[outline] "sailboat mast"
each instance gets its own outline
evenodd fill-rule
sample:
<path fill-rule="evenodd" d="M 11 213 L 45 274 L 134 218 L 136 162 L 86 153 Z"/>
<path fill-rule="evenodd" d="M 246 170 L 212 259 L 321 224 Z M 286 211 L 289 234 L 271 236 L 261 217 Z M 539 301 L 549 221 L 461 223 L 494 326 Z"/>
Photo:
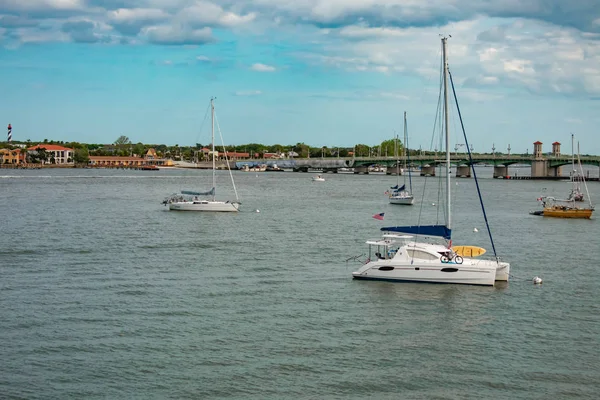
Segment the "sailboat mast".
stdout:
<path fill-rule="evenodd" d="M 397 187 L 399 184 L 399 165 L 400 161 L 399 161 L 398 142 L 398 135 L 396 132 L 395 143 L 395 147 L 396 165 L 397 183 Z"/>
<path fill-rule="evenodd" d="M 447 194 L 446 203 L 446 226 L 450 231 L 451 227 L 451 194 L 450 175 L 451 174 L 450 157 L 449 122 L 448 107 L 448 81 L 447 77 L 448 75 L 447 52 L 447 38 L 442 36 L 443 73 L 444 97 L 444 120 L 445 136 L 446 158 L 446 196 Z"/>
<path fill-rule="evenodd" d="M 216 191 L 216 178 L 215 174 L 216 164 L 215 158 L 214 129 L 214 98 L 211 98 L 211 123 L 212 157 L 212 179 L 213 195 L 212 200 L 215 201 Z"/>
<path fill-rule="evenodd" d="M 574 151 L 574 134 L 571 134 L 572 140 L 572 171 L 573 177 L 572 175 L 572 180 L 574 180 L 575 168 Z"/>
<path fill-rule="evenodd" d="M 407 162 L 406 144 L 407 142 L 407 129 L 406 114 L 406 110 L 404 113 L 404 123 L 403 130 L 404 128 L 403 139 L 403 148 L 404 168 L 404 173 L 403 171 L 404 179 L 404 185 L 406 185 Z"/>

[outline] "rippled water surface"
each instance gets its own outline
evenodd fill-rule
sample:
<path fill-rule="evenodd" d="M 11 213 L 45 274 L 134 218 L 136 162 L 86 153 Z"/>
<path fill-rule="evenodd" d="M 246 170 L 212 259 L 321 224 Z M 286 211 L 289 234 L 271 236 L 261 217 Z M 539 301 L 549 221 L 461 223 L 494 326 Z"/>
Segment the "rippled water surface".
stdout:
<path fill-rule="evenodd" d="M 382 225 L 429 223 L 442 216 L 437 197 L 438 178 L 415 178 L 416 205 L 409 207 L 389 205 L 383 192 L 397 180 L 391 176 L 328 174 L 326 182 L 314 183 L 306 173 L 234 173 L 243 205 L 242 212 L 235 214 L 169 212 L 160 202 L 167 195 L 182 189 L 205 189 L 209 184 L 210 171 L 0 170 L 1 221 L 0 258 L 0 398 L 233 398 L 518 399 L 594 399 L 600 397 L 600 341 L 599 214 L 592 220 L 561 220 L 530 216 L 527 212 L 538 207 L 534 199 L 543 193 L 565 196 L 570 184 L 558 182 L 491 180 L 491 171 L 483 170 L 481 183 L 498 253 L 512 264 L 513 281 L 493 287 L 353 281 L 350 273 L 360 265 L 345 259 L 366 252 L 364 240 L 377 237 Z M 481 244 L 491 252 L 473 181 L 463 179 L 452 185 L 455 191 L 454 244 Z M 232 191 L 225 172 L 219 172 L 219 198 L 230 198 Z M 592 198 L 600 199 L 600 184 L 589 183 Z M 545 279 L 542 286 L 534 286 L 530 279 L 537 275 Z M 384 223 L 370 217 L 385 211 Z"/>

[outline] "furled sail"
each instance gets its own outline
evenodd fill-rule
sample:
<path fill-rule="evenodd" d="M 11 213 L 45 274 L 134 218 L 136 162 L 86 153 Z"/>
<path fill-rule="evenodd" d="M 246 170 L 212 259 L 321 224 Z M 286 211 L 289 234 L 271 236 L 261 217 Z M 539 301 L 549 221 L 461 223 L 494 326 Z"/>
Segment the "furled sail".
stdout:
<path fill-rule="evenodd" d="M 213 187 L 210 191 L 204 192 L 199 192 L 183 190 L 182 189 L 181 194 L 187 195 L 202 196 L 214 195 L 215 193 L 215 188 Z"/>

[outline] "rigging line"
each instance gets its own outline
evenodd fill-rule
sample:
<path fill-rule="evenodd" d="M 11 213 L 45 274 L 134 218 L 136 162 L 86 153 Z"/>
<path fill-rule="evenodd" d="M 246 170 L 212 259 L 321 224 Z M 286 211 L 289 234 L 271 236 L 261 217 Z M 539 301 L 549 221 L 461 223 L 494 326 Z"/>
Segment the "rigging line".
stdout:
<path fill-rule="evenodd" d="M 410 195 L 412 196 L 413 195 L 412 182 L 411 172 L 410 157 L 410 151 L 408 145 L 408 136 L 409 138 L 408 132 L 408 128 L 406 118 L 404 122 L 405 126 L 405 130 L 406 134 L 405 142 L 406 140 L 405 147 L 405 151 L 407 159 L 407 166 L 409 178 Z"/>
<path fill-rule="evenodd" d="M 476 173 L 473 162 L 472 156 L 467 137 L 462 117 L 459 106 L 451 72 L 448 69 L 448 74 L 450 78 L 450 81 L 454 98 L 456 105 L 461 126 L 466 145 L 469 158 L 470 165 L 473 172 L 479 199 L 488 233 L 497 263 L 499 260 L 488 221 L 487 216 L 483 202 L 481 192 Z"/>
<path fill-rule="evenodd" d="M 210 107 L 210 101 L 205 113 L 204 118 L 200 126 L 199 132 L 196 139 L 196 143 L 198 143 L 198 141 L 200 138 L 201 133 L 204 125 L 207 120 L 207 117 L 209 113 Z"/>
<path fill-rule="evenodd" d="M 215 115 L 214 117 L 222 144 L 223 150 L 224 150 L 225 158 L 228 170 L 233 187 L 235 193 L 236 201 L 239 201 L 238 193 L 235 184 L 230 166 L 226 148 L 225 147 L 224 142 L 220 128 L 220 127 L 215 111 Z"/>
<path fill-rule="evenodd" d="M 440 67 L 439 84 L 438 101 L 436 111 L 436 115 L 434 121 L 434 123 L 430 145 L 430 151 L 432 151 L 434 147 L 434 143 L 436 136 L 435 134 L 437 126 L 441 126 L 441 121 L 442 117 L 441 110 L 442 95 L 442 91 L 443 73 L 442 75 L 443 67 L 443 57 L 440 57 Z M 441 138 L 440 140 L 440 146 L 441 144 Z M 439 120 L 439 125 L 438 123 Z"/>
<path fill-rule="evenodd" d="M 581 162 L 580 158 L 579 147 L 579 141 L 578 144 L 578 161 L 580 172 L 581 170 L 581 175 L 584 185 L 588 199 L 589 204 L 592 209 L 593 207 L 591 197 L 588 190 L 587 183 L 585 179 L 584 173 Z"/>

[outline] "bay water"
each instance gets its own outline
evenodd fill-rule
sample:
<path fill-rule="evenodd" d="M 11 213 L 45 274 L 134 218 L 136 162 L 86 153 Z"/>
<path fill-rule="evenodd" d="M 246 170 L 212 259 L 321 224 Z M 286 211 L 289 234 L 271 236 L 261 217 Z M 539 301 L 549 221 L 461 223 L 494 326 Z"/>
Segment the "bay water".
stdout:
<path fill-rule="evenodd" d="M 167 169 L 151 171 L 59 169 L 0 170 L 0 397 L 36 399 L 154 398 L 203 399 L 272 399 L 295 398 L 326 399 L 594 399 L 600 397 L 600 278 L 598 272 L 600 256 L 598 215 L 591 220 L 566 220 L 530 216 L 539 195 L 567 196 L 569 182 L 491 180 L 491 169 L 482 168 L 480 184 L 498 255 L 511 264 L 512 280 L 492 287 L 356 281 L 350 276 L 361 264 L 348 258 L 366 253 L 365 239 L 380 237 L 381 226 L 435 222 L 444 218 L 438 178 L 413 177 L 416 204 L 411 207 L 390 205 L 384 192 L 396 183 L 396 177 L 380 175 L 326 174 L 326 182 L 311 182 L 312 174 L 285 172 L 263 173 L 233 172 L 242 203 L 240 213 L 190 213 L 169 211 L 160 201 L 177 190 L 209 190 L 210 171 Z M 473 179 L 453 180 L 453 244 L 482 245 L 493 255 Z M 227 171 L 218 171 L 217 198 L 234 198 Z M 600 199 L 600 184 L 589 182 L 592 199 Z M 532 285 L 534 275 L 543 278 L 543 285 Z M 384 211 L 384 222 L 371 218 Z"/>

